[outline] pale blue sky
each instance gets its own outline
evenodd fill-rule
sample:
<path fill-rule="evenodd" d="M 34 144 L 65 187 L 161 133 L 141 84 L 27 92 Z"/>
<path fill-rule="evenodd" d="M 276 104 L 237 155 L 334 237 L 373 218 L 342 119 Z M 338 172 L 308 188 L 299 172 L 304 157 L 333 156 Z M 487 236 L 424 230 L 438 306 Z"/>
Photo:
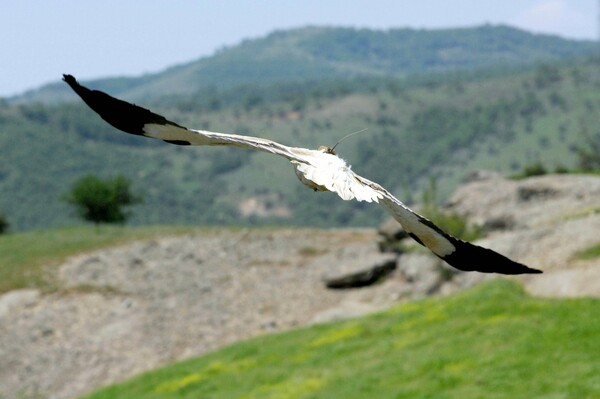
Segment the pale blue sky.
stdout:
<path fill-rule="evenodd" d="M 209 55 L 219 48 L 236 44 L 244 39 L 262 36 L 274 30 L 311 25 L 353 26 L 381 29 L 402 27 L 429 28 L 474 26 L 486 23 L 503 23 L 536 32 L 551 33 L 570 38 L 596 39 L 597 34 L 598 12 L 596 0 L 320 0 L 277 1 L 273 0 L 206 1 L 176 0 L 0 0 L 0 45 L 2 57 L 0 73 L 0 96 L 9 96 L 59 79 L 62 73 L 71 73 L 82 79 L 122 75 L 136 75 L 159 71 L 167 67 Z"/>

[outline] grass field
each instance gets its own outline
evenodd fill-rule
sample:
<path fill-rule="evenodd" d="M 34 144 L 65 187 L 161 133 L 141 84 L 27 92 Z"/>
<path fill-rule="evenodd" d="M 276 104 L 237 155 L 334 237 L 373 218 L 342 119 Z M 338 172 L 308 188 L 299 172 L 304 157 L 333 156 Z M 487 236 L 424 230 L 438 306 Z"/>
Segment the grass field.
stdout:
<path fill-rule="evenodd" d="M 517 284 L 499 279 L 460 294 L 401 305 L 383 313 L 345 322 L 310 327 L 281 334 L 264 336 L 228 347 L 216 352 L 141 375 L 127 382 L 106 388 L 90 395 L 86 399 L 262 398 L 396 398 L 487 398 L 549 398 L 600 398 L 600 336 L 599 299 L 564 300 L 538 299 L 527 296 Z"/>
<path fill-rule="evenodd" d="M 45 290 L 55 290 L 51 272 L 52 266 L 58 264 L 67 257 L 79 253 L 116 245 L 137 240 L 163 236 L 185 234 L 200 230 L 199 228 L 158 226 L 142 227 L 104 226 L 96 227 L 84 226 L 31 232 L 0 235 L 0 293 L 14 289 L 35 287 Z"/>

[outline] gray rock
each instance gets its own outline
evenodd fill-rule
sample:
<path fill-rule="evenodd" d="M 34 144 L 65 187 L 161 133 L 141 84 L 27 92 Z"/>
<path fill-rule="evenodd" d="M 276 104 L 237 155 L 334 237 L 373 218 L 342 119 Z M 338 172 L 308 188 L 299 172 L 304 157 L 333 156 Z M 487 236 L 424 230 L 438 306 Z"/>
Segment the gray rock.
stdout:
<path fill-rule="evenodd" d="M 22 289 L 13 291 L 0 295 L 0 320 L 5 317 L 11 312 L 19 311 L 19 309 L 36 303 L 40 296 L 39 290 L 31 289 Z"/>
<path fill-rule="evenodd" d="M 459 187 L 448 202 L 449 211 L 466 216 L 471 222 L 482 226 L 495 220 L 512 220 L 510 228 L 517 229 L 534 227 L 547 223 L 554 223 L 558 220 L 577 215 L 586 209 L 597 209 L 599 205 L 600 191 L 600 177 L 591 175 L 569 175 L 561 174 L 539 176 L 521 180 L 513 180 L 498 178 L 473 181 Z"/>
<path fill-rule="evenodd" d="M 393 258 L 383 263 L 377 264 L 365 270 L 348 274 L 338 277 L 326 279 L 325 282 L 326 287 L 332 289 L 343 289 L 360 288 L 372 285 L 381 281 L 392 273 L 396 268 L 396 259 Z"/>
<path fill-rule="evenodd" d="M 412 252 L 401 255 L 398 260 L 398 272 L 410 286 L 411 292 L 411 298 L 421 298 L 435 293 L 441 286 L 445 280 L 441 271 L 441 265 L 442 261 L 434 256 L 424 252 Z"/>

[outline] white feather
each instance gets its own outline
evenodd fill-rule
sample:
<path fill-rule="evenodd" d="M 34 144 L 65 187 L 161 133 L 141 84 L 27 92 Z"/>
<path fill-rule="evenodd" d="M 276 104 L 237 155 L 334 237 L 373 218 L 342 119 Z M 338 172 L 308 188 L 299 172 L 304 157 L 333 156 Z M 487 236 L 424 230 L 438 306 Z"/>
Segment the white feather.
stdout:
<path fill-rule="evenodd" d="M 373 202 L 377 202 L 383 195 L 367 185 L 362 184 L 351 170 L 350 166 L 342 159 L 335 155 L 319 151 L 313 151 L 310 157 L 306 157 L 305 162 L 292 162 L 295 166 L 297 173 L 309 181 L 314 183 L 317 187 L 311 186 L 316 189 L 322 188 L 336 193 L 344 200 L 350 200 L 355 199 L 359 201 Z"/>

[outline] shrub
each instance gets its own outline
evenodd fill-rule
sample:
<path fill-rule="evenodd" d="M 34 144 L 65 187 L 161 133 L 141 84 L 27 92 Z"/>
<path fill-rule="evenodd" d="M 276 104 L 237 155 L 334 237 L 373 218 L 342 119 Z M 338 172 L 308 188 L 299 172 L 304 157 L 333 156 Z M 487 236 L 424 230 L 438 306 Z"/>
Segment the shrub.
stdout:
<path fill-rule="evenodd" d="M 472 241 L 481 237 L 483 229 L 479 226 L 470 225 L 465 218 L 459 215 L 450 213 L 443 212 L 436 203 L 437 191 L 437 186 L 435 178 L 431 178 L 429 188 L 423 192 L 423 203 L 422 214 L 436 225 L 449 234 L 462 240 L 468 241 Z"/>
<path fill-rule="evenodd" d="M 67 202 L 75 206 L 78 215 L 85 220 L 96 223 L 124 223 L 129 216 L 122 208 L 141 202 L 141 198 L 133 194 L 130 189 L 130 184 L 129 180 L 122 176 L 112 179 L 104 180 L 92 175 L 88 175 L 75 182 L 70 192 L 65 198 Z"/>
<path fill-rule="evenodd" d="M 575 151 L 577 152 L 579 168 L 586 171 L 600 170 L 600 133 L 593 134 L 584 128 L 582 132 L 585 144 L 576 146 Z"/>
<path fill-rule="evenodd" d="M 524 177 L 544 175 L 548 173 L 546 169 L 542 163 L 540 162 L 535 162 L 537 163 L 530 164 L 524 167 L 523 174 Z"/>
<path fill-rule="evenodd" d="M 541 162 L 536 162 L 526 165 L 522 171 L 522 172 L 512 176 L 513 179 L 523 179 L 528 177 L 545 175 L 549 172 L 547 170 Z"/>
<path fill-rule="evenodd" d="M 6 233 L 10 225 L 4 215 L 0 213 L 0 234 Z"/>

